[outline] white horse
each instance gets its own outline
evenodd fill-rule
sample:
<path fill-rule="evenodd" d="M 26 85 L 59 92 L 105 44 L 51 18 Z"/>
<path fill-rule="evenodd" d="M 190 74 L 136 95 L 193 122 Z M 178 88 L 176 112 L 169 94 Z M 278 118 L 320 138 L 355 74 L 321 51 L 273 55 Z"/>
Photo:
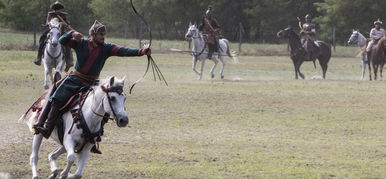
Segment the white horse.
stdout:
<path fill-rule="evenodd" d="M 190 39 L 192 39 L 193 43 L 192 51 L 193 57 L 192 68 L 194 72 L 198 75 L 200 80 L 202 79 L 203 71 L 205 63 L 205 59 L 206 60 L 208 55 L 208 51 L 205 48 L 205 44 L 206 42 L 203 35 L 200 33 L 196 25 L 192 25 L 190 22 L 189 27 L 187 33 L 185 34 L 185 38 Z M 219 39 L 219 52 L 214 52 L 212 57 L 212 61 L 215 62 L 210 71 L 211 75 L 211 78 L 214 78 L 214 71 L 218 63 L 218 61 L 216 57 L 215 56 L 217 55 L 222 64 L 222 68 L 220 72 L 221 77 L 223 80 L 224 76 L 224 69 L 226 64 L 226 60 L 223 56 L 228 56 L 232 58 L 236 64 L 237 60 L 234 54 L 231 55 L 229 46 L 229 42 L 227 39 L 221 38 L 223 39 Z M 200 71 L 196 71 L 196 65 L 198 60 L 201 61 L 201 67 Z"/>
<path fill-rule="evenodd" d="M 353 31 L 347 43 L 350 45 L 356 42 L 360 49 L 360 54 L 362 69 L 362 73 L 361 80 L 365 79 L 364 78 L 365 73 L 366 65 L 367 64 L 369 63 L 366 51 L 367 40 L 365 36 L 363 36 L 358 30 L 354 30 L 353 28 Z M 369 70 L 371 74 L 371 68 L 369 64 Z"/>
<path fill-rule="evenodd" d="M 101 124 L 105 114 L 113 117 L 118 127 L 123 127 L 127 125 L 129 121 L 128 116 L 125 110 L 125 103 L 126 97 L 123 91 L 124 83 L 124 79 L 120 80 L 112 77 L 101 81 L 99 86 L 95 86 L 91 87 L 91 91 L 84 101 L 83 105 L 74 107 L 83 114 L 84 118 L 83 127 L 81 122 L 80 128 L 76 128 L 76 124 L 73 126 L 74 121 L 71 112 L 67 112 L 62 115 L 64 132 L 63 144 L 48 155 L 51 171 L 52 172 L 50 178 L 55 178 L 58 174 L 60 178 L 82 178 L 83 170 L 91 150 L 94 144 L 90 143 L 92 141 L 86 140 L 90 134 L 93 141 L 96 138 L 94 134 L 100 134 L 101 130 Z M 38 153 L 43 137 L 41 134 L 33 136 L 32 152 L 30 158 L 30 163 L 32 170 L 33 178 L 39 178 L 37 166 L 38 162 Z M 67 164 L 65 169 L 60 172 L 56 161 L 59 156 L 67 151 Z M 25 122 L 30 126 L 31 126 L 37 122 L 37 114 L 32 114 L 28 121 Z M 57 131 L 59 129 L 55 128 L 51 135 L 51 138 L 60 144 L 60 142 Z M 78 158 L 77 169 L 74 174 L 69 174 L 70 168 Z M 25 115 L 20 119 L 25 121 Z M 87 135 L 87 130 L 90 132 Z"/>
<path fill-rule="evenodd" d="M 61 25 L 59 22 L 58 18 L 54 18 L 49 22 L 49 26 L 50 30 L 47 36 L 48 40 L 45 46 L 43 59 L 42 59 L 44 63 L 44 74 L 45 78 L 44 83 L 44 88 L 47 89 L 49 88 L 48 76 L 50 76 L 51 80 L 52 81 L 53 81 L 52 76 L 52 68 L 55 68 L 55 71 L 61 73 L 63 68 L 64 62 L 64 57 L 62 45 L 59 43 L 59 39 L 61 35 Z"/>

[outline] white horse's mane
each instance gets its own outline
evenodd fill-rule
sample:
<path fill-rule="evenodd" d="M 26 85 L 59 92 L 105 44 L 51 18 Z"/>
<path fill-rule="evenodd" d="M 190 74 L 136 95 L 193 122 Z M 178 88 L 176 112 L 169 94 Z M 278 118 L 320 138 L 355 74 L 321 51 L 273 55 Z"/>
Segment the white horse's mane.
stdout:
<path fill-rule="evenodd" d="M 102 85 L 104 86 L 108 86 L 110 82 L 110 79 L 113 78 L 114 78 L 114 84 L 111 86 L 122 86 L 123 88 L 125 79 L 125 77 L 121 78 L 123 79 L 120 79 L 116 77 L 112 76 L 113 77 L 108 77 L 101 79 L 100 78 L 98 83 L 99 84 L 97 84 L 91 87 L 95 90 L 98 87 Z"/>
<path fill-rule="evenodd" d="M 49 23 L 50 26 L 53 27 L 59 27 L 60 25 L 59 19 L 55 17 L 56 18 L 51 19 Z"/>

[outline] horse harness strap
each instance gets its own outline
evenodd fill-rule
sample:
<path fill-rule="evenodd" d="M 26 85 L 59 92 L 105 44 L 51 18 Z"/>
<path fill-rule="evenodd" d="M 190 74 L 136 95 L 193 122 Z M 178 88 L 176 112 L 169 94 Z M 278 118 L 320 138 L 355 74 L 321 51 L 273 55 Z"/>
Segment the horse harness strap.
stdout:
<path fill-rule="evenodd" d="M 46 51 L 48 56 L 52 59 L 55 60 L 59 58 L 62 54 L 62 51 L 55 57 L 50 54 L 47 50 L 46 48 L 45 52 Z"/>
<path fill-rule="evenodd" d="M 192 52 L 192 55 L 196 58 L 198 58 L 202 53 L 203 55 L 203 53 L 207 47 L 207 38 L 205 38 L 205 35 L 203 35 L 204 45 L 203 49 L 201 50 L 202 51 L 197 54 L 194 53 L 196 52 Z"/>
<path fill-rule="evenodd" d="M 80 149 L 75 150 L 76 153 L 78 153 L 83 150 L 83 149 L 87 142 L 93 144 L 97 143 L 101 141 L 101 136 L 103 136 L 104 132 L 104 126 L 108 121 L 109 119 L 113 120 L 107 112 L 103 115 L 97 113 L 93 110 L 91 111 L 95 114 L 100 117 L 103 117 L 100 129 L 96 132 L 92 133 L 89 128 L 84 118 L 84 116 L 81 110 L 87 97 L 92 90 L 91 88 L 82 98 L 84 98 L 79 101 L 82 101 L 79 108 L 76 110 L 72 110 L 71 113 L 74 119 L 71 127 L 68 133 L 69 134 L 70 134 L 72 130 L 75 123 L 77 123 L 77 127 L 78 129 L 82 129 L 83 133 L 82 133 L 81 137 L 85 138 L 85 142 L 83 144 Z M 110 92 L 115 92 L 119 94 L 123 94 L 123 87 L 109 87 L 111 88 L 107 88 L 105 92 L 108 98 L 108 101 L 111 109 L 113 113 L 114 117 L 116 117 L 116 114 L 114 108 L 112 107 L 111 100 L 109 93 Z"/>

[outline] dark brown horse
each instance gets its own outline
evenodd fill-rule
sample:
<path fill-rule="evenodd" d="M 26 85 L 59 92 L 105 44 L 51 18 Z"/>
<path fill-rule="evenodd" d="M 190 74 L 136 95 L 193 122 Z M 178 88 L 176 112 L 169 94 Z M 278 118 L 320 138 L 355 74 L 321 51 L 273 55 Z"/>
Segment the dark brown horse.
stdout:
<path fill-rule="evenodd" d="M 386 44 L 385 46 L 386 41 L 385 37 L 382 37 L 382 38 L 378 40 L 377 44 L 373 47 L 370 53 L 368 53 L 368 57 L 370 57 L 370 63 L 372 66 L 374 73 L 374 80 L 377 80 L 377 76 L 378 68 L 379 66 L 380 72 L 380 78 L 382 81 L 382 73 L 383 67 L 385 63 L 385 56 Z M 372 79 L 371 76 L 371 71 L 370 74 L 370 80 Z"/>
<path fill-rule="evenodd" d="M 318 45 L 311 58 L 307 51 L 303 48 L 300 37 L 291 27 L 287 28 L 279 31 L 277 34 L 278 37 L 288 39 L 288 43 L 290 48 L 290 56 L 293 62 L 295 70 L 295 79 L 298 79 L 298 75 L 303 79 L 304 79 L 304 75 L 300 72 L 300 67 L 304 61 L 313 61 L 315 68 L 316 68 L 315 64 L 315 60 L 318 59 L 320 65 L 323 71 L 323 79 L 325 79 L 326 74 L 328 66 L 328 63 L 331 57 L 331 47 L 328 43 L 321 41 L 317 41 Z"/>

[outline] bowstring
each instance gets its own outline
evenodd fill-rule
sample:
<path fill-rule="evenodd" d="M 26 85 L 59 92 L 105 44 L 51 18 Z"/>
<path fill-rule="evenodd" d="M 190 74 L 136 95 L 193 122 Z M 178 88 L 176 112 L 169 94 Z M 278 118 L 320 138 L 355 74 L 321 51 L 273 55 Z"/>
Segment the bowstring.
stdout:
<path fill-rule="evenodd" d="M 151 55 L 147 55 L 147 57 L 148 61 L 146 70 L 143 76 L 135 82 L 133 84 L 130 88 L 129 94 L 131 94 L 133 89 L 135 85 L 141 81 L 146 75 L 149 70 L 150 66 L 151 66 L 153 74 L 154 79 L 156 82 L 156 72 L 160 81 L 164 81 L 167 87 L 169 85 L 163 75 L 158 66 L 155 62 Z M 145 19 L 142 15 L 140 15 L 134 6 L 132 0 L 130 0 L 131 5 L 132 9 L 137 16 L 141 19 L 146 26 L 149 33 L 149 43 L 148 48 L 150 48 L 152 43 L 152 36 L 151 27 L 150 25 Z"/>

